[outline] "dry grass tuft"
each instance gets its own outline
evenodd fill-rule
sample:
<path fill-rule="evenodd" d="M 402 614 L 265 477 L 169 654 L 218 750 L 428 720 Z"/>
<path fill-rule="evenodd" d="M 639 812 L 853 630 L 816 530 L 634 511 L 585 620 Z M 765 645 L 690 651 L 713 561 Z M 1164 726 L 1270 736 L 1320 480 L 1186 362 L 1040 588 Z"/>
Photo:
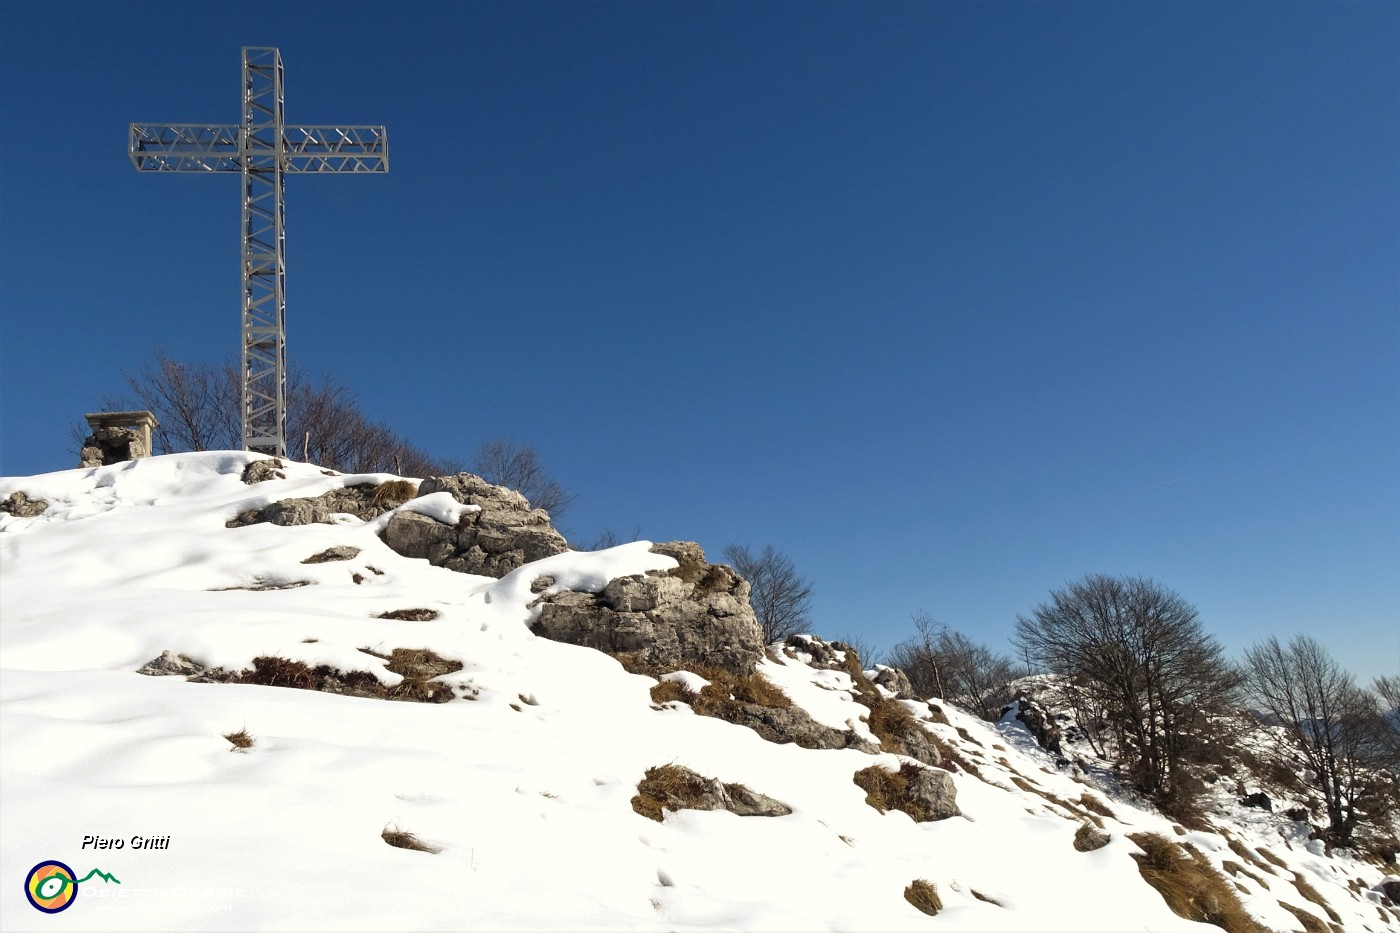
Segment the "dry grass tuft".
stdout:
<path fill-rule="evenodd" d="M 412 833 L 395 830 L 391 830 L 386 827 L 382 833 L 382 837 L 386 843 L 395 847 L 436 854 L 441 851 L 440 847 L 433 846 L 423 842 Z"/>
<path fill-rule="evenodd" d="M 1266 883 L 1262 878 L 1240 864 L 1232 860 L 1226 860 L 1222 861 L 1223 869 L 1233 877 L 1241 875 L 1253 881 L 1262 889 L 1267 890 L 1268 888 Z"/>
<path fill-rule="evenodd" d="M 1279 906 L 1290 912 L 1298 919 L 1306 933 L 1331 933 L 1327 924 L 1315 915 L 1305 909 L 1280 901 Z"/>
<path fill-rule="evenodd" d="M 418 622 L 423 621 L 432 621 L 438 618 L 440 614 L 437 610 L 426 608 L 411 608 L 388 611 L 378 614 L 375 618 L 381 619 Z"/>
<path fill-rule="evenodd" d="M 1158 834 L 1138 833 L 1128 837 L 1144 851 L 1141 855 L 1133 853 L 1142 877 L 1160 893 L 1171 910 L 1185 919 L 1215 924 L 1233 933 L 1268 933 L 1244 908 L 1231 884 L 1214 869 L 1203 855 L 1191 848 L 1185 848 Z"/>
<path fill-rule="evenodd" d="M 1314 904 L 1322 908 L 1332 922 L 1340 924 L 1342 919 L 1326 902 L 1318 891 L 1311 886 L 1301 873 L 1294 872 L 1293 884 L 1303 897 Z"/>
<path fill-rule="evenodd" d="M 897 754 L 907 754 L 906 737 L 914 733 L 924 733 L 918 722 L 904 705 L 898 701 L 877 697 L 873 699 L 862 697 L 860 701 L 870 710 L 867 720 L 870 728 L 879 741 L 883 750 Z"/>
<path fill-rule="evenodd" d="M 1240 841 L 1226 834 L 1227 842 L 1231 851 L 1258 869 L 1268 874 L 1276 874 L 1268 863 L 1262 860 Z"/>
<path fill-rule="evenodd" d="M 383 506 L 396 507 L 414 498 L 417 494 L 418 485 L 407 480 L 395 480 L 377 485 L 371 494 L 370 501 L 377 506 Z"/>
<path fill-rule="evenodd" d="M 239 678 L 240 683 L 284 687 L 299 689 L 317 689 L 321 680 L 315 671 L 302 662 L 274 656 L 259 656 L 253 660 L 253 670 L 242 672 Z"/>
<path fill-rule="evenodd" d="M 929 699 L 927 703 L 932 721 L 939 724 L 949 725 L 950 723 L 944 711 L 941 706 Z"/>
<path fill-rule="evenodd" d="M 1097 797 L 1088 793 L 1083 793 L 1077 802 L 1081 807 L 1090 812 L 1104 817 L 1115 818 L 1115 814 L 1109 806 Z"/>
<path fill-rule="evenodd" d="M 233 745 L 231 751 L 247 749 L 252 747 L 255 743 L 255 741 L 245 728 L 236 732 L 225 734 L 223 737 Z"/>
<path fill-rule="evenodd" d="M 940 766 L 951 772 L 961 770 L 973 776 L 986 781 L 977 766 L 960 753 L 956 748 L 932 733 L 928 733 L 929 741 L 939 750 L 942 761 Z"/>
<path fill-rule="evenodd" d="M 943 906 L 935 885 L 923 879 L 915 879 L 904 891 L 904 898 L 920 911 L 931 916 L 936 915 L 942 910 Z"/>
<path fill-rule="evenodd" d="M 922 801 L 912 796 L 909 785 L 910 780 L 922 770 L 921 766 L 905 760 L 897 771 L 890 771 L 875 764 L 853 774 L 853 782 L 867 793 L 866 803 L 882 813 L 895 809 L 904 812 L 917 822 L 929 822 L 939 817 Z"/>
<path fill-rule="evenodd" d="M 631 799 L 631 806 L 635 812 L 658 822 L 663 822 L 664 809 L 682 809 L 698 800 L 705 791 L 706 785 L 694 773 L 674 764 L 668 764 L 647 769 L 644 777 L 638 785 L 638 794 Z"/>
<path fill-rule="evenodd" d="M 982 893 L 975 889 L 969 889 L 972 896 L 978 900 L 1000 907 L 1006 906 L 1001 902 L 992 897 Z"/>
<path fill-rule="evenodd" d="M 1280 858 L 1267 849 L 1262 848 L 1258 850 L 1259 855 L 1276 866 L 1285 870 L 1289 870 L 1286 863 Z"/>
<path fill-rule="evenodd" d="M 651 688 L 650 693 L 653 704 L 658 705 L 677 701 L 689 704 L 693 702 L 696 695 L 682 684 L 676 681 L 662 681 Z"/>
<path fill-rule="evenodd" d="M 782 690 L 757 671 L 744 675 L 737 675 L 722 669 L 698 666 L 693 672 L 711 682 L 697 693 L 686 692 L 687 696 L 676 697 L 690 703 L 698 714 L 735 722 L 735 705 L 741 703 L 749 703 L 773 709 L 792 708 L 792 701 Z"/>

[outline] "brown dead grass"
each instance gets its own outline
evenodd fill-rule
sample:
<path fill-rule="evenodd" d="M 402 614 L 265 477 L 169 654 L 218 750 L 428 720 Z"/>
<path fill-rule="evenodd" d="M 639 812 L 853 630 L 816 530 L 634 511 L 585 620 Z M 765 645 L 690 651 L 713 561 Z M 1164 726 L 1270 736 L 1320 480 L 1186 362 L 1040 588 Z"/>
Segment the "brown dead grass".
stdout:
<path fill-rule="evenodd" d="M 1128 837 L 1143 850 L 1143 854 L 1132 853 L 1142 877 L 1159 892 L 1170 909 L 1185 919 L 1217 925 L 1233 933 L 1268 933 L 1244 908 L 1231 884 L 1214 869 L 1203 855 L 1191 848 L 1185 848 L 1156 833 L 1137 833 Z"/>
<path fill-rule="evenodd" d="M 1315 915 L 1305 909 L 1280 901 L 1279 906 L 1293 914 L 1302 925 L 1305 933 L 1331 933 L 1327 924 Z"/>
<path fill-rule="evenodd" d="M 904 891 L 904 897 L 909 903 L 922 912 L 931 916 L 936 915 L 942 910 L 943 906 L 935 885 L 923 879 L 915 879 Z"/>
<path fill-rule="evenodd" d="M 1258 852 L 1260 856 L 1272 863 L 1276 866 L 1285 870 L 1289 870 L 1286 863 L 1280 858 L 1267 849 L 1259 849 Z"/>
<path fill-rule="evenodd" d="M 634 812 L 662 823 L 665 809 L 682 809 L 698 800 L 705 790 L 705 785 L 694 773 L 673 764 L 647 768 L 645 775 L 638 785 L 638 794 L 630 800 Z"/>
<path fill-rule="evenodd" d="M 895 809 L 904 812 L 917 822 L 935 821 L 936 816 L 923 802 L 912 796 L 908 783 L 923 767 L 905 760 L 897 771 L 890 771 L 875 764 L 856 772 L 853 776 L 853 782 L 867 793 L 866 803 L 882 813 Z"/>
<path fill-rule="evenodd" d="M 417 838 L 413 833 L 393 830 L 386 827 L 382 833 L 382 837 L 386 843 L 395 847 L 436 854 L 441 851 L 440 847 L 430 845 Z"/>
<path fill-rule="evenodd" d="M 395 480 L 377 485 L 371 494 L 370 499 L 373 505 L 395 507 L 414 498 L 417 494 L 418 484 L 405 480 Z"/>
<path fill-rule="evenodd" d="M 405 621 L 432 621 L 438 618 L 440 614 L 437 610 L 426 608 L 412 608 L 387 611 L 379 614 L 374 618 Z"/>
<path fill-rule="evenodd" d="M 1224 860 L 1221 867 L 1233 877 L 1241 875 L 1253 881 L 1263 890 L 1267 890 L 1267 885 L 1263 878 L 1233 860 Z"/>
<path fill-rule="evenodd" d="M 659 705 L 677 701 L 689 704 L 693 702 L 695 694 L 681 683 L 674 681 L 662 681 L 651 688 L 650 693 L 653 704 Z"/>
<path fill-rule="evenodd" d="M 992 897 L 982 893 L 975 889 L 969 889 L 972 896 L 978 900 L 1000 907 L 1005 907 L 1003 903 Z"/>
<path fill-rule="evenodd" d="M 1096 796 L 1088 793 L 1084 793 L 1078 798 L 1077 802 L 1079 806 L 1088 811 L 1097 815 L 1110 818 L 1116 818 L 1115 814 L 1111 808 Z"/>
<path fill-rule="evenodd" d="M 223 737 L 233 745 L 232 751 L 250 748 L 256 743 L 254 739 L 245 728 L 235 732 L 225 734 Z"/>
<path fill-rule="evenodd" d="M 1274 870 L 1264 861 L 1241 842 L 1227 834 L 1226 839 L 1231 851 L 1256 868 L 1267 874 L 1275 874 Z"/>
<path fill-rule="evenodd" d="M 1311 886 L 1301 873 L 1294 872 L 1293 885 L 1305 899 L 1320 907 L 1327 915 L 1333 923 L 1341 924 L 1341 918 L 1327 903 L 1319 892 Z"/>
<path fill-rule="evenodd" d="M 312 668 L 302 662 L 279 657 L 263 656 L 254 659 L 252 668 L 235 676 L 234 682 L 310 690 L 392 700 L 436 703 L 451 700 L 454 694 L 450 685 L 434 681 L 435 677 L 462 669 L 462 663 L 445 659 L 426 649 L 396 648 L 387 656 L 369 649 L 362 649 L 365 653 L 388 660 L 387 669 L 404 677 L 400 684 L 390 687 L 384 685 L 369 671 L 343 671 L 323 665 Z"/>

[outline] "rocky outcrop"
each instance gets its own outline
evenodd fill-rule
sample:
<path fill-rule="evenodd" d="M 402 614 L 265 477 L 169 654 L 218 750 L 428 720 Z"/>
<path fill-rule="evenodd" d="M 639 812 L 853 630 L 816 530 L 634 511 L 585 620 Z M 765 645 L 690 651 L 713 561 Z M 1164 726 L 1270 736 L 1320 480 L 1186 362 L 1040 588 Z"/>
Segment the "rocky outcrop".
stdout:
<path fill-rule="evenodd" d="M 253 461 L 246 466 L 241 477 L 242 482 L 249 485 L 276 479 L 285 479 L 284 464 L 279 458 L 268 458 Z"/>
<path fill-rule="evenodd" d="M 638 795 L 631 800 L 634 811 L 659 822 L 663 820 L 664 810 L 724 810 L 740 816 L 756 816 L 771 817 L 791 814 L 791 808 L 782 802 L 752 790 L 743 784 L 722 782 L 717 779 L 705 777 L 683 766 L 670 764 L 649 769 L 638 785 Z"/>
<path fill-rule="evenodd" d="M 917 700 L 921 699 L 916 695 L 907 675 L 900 669 L 884 665 L 876 665 L 876 675 L 873 679 L 873 683 L 893 693 L 896 699 L 903 700 Z"/>
<path fill-rule="evenodd" d="M 23 491 L 16 491 L 0 503 L 0 510 L 20 518 L 26 518 L 35 517 L 43 513 L 48 507 L 48 501 L 36 499 L 31 500 Z"/>
<path fill-rule="evenodd" d="M 136 671 L 137 673 L 150 676 L 183 676 L 190 677 L 204 672 L 205 668 L 184 655 L 178 654 L 170 650 L 164 650 L 160 656 L 148 662 Z"/>
<path fill-rule="evenodd" d="M 537 602 L 539 614 L 531 629 L 535 634 L 558 641 L 595 648 L 611 655 L 631 654 L 639 665 L 669 671 L 707 666 L 739 674 L 751 673 L 764 654 L 763 636 L 749 601 L 749 585 L 728 566 L 706 563 L 702 549 L 693 542 L 674 542 L 654 545 L 651 551 L 673 557 L 680 565 L 675 569 L 613 579 L 600 593 L 563 592 L 541 597 Z"/>
<path fill-rule="evenodd" d="M 332 490 L 313 498 L 292 498 L 271 503 L 259 509 L 246 510 L 226 523 L 226 527 L 233 528 L 265 522 L 283 526 L 295 526 L 320 523 L 333 524 L 337 514 L 348 514 L 365 521 L 378 517 L 406 501 L 397 494 L 398 481 L 381 484 L 365 483 Z M 257 461 L 251 466 L 277 461 Z M 385 494 L 386 487 L 393 490 L 395 494 Z"/>
<path fill-rule="evenodd" d="M 901 810 L 917 822 L 937 821 L 962 814 L 956 802 L 956 787 L 950 774 L 945 770 L 925 767 L 905 760 L 895 772 L 874 764 L 853 774 L 853 782 L 867 792 L 866 803 L 883 813 L 891 809 Z"/>
<path fill-rule="evenodd" d="M 1061 738 L 1061 729 L 1053 715 L 1047 709 L 1022 694 L 1015 702 L 1017 709 L 1016 719 L 1023 723 L 1035 738 L 1040 746 L 1052 754 L 1062 755 Z"/>
<path fill-rule="evenodd" d="M 817 722 L 802 707 L 776 708 L 748 702 L 732 701 L 718 708 L 698 710 L 703 715 L 710 715 L 731 723 L 751 728 L 767 741 L 777 744 L 791 743 L 806 749 L 840 749 L 849 748 L 871 754 L 879 753 L 880 749 L 851 730 L 836 729 Z"/>
<path fill-rule="evenodd" d="M 419 497 L 445 491 L 462 504 L 477 506 L 476 511 L 464 512 L 454 526 L 411 511 L 396 512 L 382 533 L 385 544 L 403 556 L 427 560 L 434 565 L 460 572 L 500 578 L 524 564 L 567 551 L 568 545 L 563 536 L 553 527 L 546 511 L 532 508 L 524 496 L 505 487 L 492 485 L 472 474 L 464 473 L 452 476 L 428 478 L 418 487 Z"/>

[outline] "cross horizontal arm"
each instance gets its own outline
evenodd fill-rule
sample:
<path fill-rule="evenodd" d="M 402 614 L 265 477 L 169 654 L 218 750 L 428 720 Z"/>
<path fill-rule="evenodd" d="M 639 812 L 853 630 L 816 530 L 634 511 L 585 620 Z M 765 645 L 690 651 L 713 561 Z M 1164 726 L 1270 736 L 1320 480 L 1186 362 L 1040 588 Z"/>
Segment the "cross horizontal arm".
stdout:
<path fill-rule="evenodd" d="M 240 172 L 243 166 L 239 125 L 178 124 L 130 124 L 129 155 L 139 171 L 173 172 Z M 281 168 L 284 173 L 384 173 L 388 171 L 387 134 L 383 126 L 285 126 L 282 133 Z M 259 155 L 269 154 L 267 148 L 259 147 Z"/>
<path fill-rule="evenodd" d="M 139 171 L 216 172 L 241 172 L 239 153 L 239 126 L 232 125 L 176 124 L 154 125 L 132 123 L 130 127 L 129 155 Z"/>

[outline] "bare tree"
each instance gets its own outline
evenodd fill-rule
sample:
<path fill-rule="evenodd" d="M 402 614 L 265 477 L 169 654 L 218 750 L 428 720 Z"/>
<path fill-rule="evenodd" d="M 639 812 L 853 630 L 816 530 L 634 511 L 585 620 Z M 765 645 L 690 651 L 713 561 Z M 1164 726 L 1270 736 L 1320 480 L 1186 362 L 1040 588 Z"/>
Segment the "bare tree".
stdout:
<path fill-rule="evenodd" d="M 1049 601 L 1036 607 L 1030 616 L 1018 616 L 1015 641 L 1026 653 L 1051 671 L 1066 676 L 1071 692 L 1083 692 L 1085 705 L 1100 707 L 1113 729 L 1119 753 L 1128 760 L 1139 788 L 1166 803 L 1187 792 L 1186 765 L 1193 750 L 1212 730 L 1212 718 L 1225 715 L 1236 698 L 1241 676 L 1225 658 L 1218 642 L 1201 628 L 1195 608 L 1175 593 L 1147 579 L 1092 575 L 1053 592 Z"/>
<path fill-rule="evenodd" d="M 946 698 L 948 691 L 937 647 L 939 637 L 947 631 L 946 627 L 927 612 L 918 612 L 911 617 L 916 629 L 916 634 L 895 646 L 890 655 L 890 663 L 904 671 L 917 695 L 924 697 Z"/>
<path fill-rule="evenodd" d="M 191 364 L 176 360 L 157 349 L 154 362 L 127 376 L 128 398 L 103 398 L 103 405 L 110 409 L 141 407 L 154 413 L 159 424 L 152 438 L 155 454 L 189 451 L 236 449 L 242 447 L 241 384 L 235 365 Z M 429 476 L 443 471 L 425 452 L 404 440 L 385 424 L 369 422 L 349 389 L 327 376 L 315 384 L 295 368 L 289 372 L 286 389 L 288 453 L 342 472 L 392 472 L 413 476 Z"/>
<path fill-rule="evenodd" d="M 894 663 L 903 669 L 920 695 L 945 699 L 966 706 L 988 721 L 996 721 L 1003 705 L 1011 699 L 1007 686 L 1017 675 L 1010 659 L 939 623 L 926 613 L 918 613 L 913 618 L 918 634 L 897 646 L 893 654 Z"/>
<path fill-rule="evenodd" d="M 526 497 L 532 506 L 546 511 L 556 522 L 576 498 L 548 474 L 538 453 L 533 447 L 519 444 L 510 439 L 497 439 L 483 443 L 476 455 L 470 470 L 489 482 L 518 491 Z"/>
<path fill-rule="evenodd" d="M 1286 734 L 1292 750 L 1316 777 L 1328 820 L 1329 842 L 1342 847 L 1350 845 L 1363 813 L 1375 816 L 1378 804 L 1393 796 L 1394 774 L 1387 782 L 1387 724 L 1375 696 L 1357 686 L 1352 675 L 1341 667 L 1318 641 L 1299 634 L 1284 646 L 1273 636 L 1246 651 L 1248 694 Z M 1388 678 L 1381 681 L 1382 691 L 1392 686 Z"/>
<path fill-rule="evenodd" d="M 754 555 L 746 545 L 730 544 L 723 552 L 725 560 L 750 584 L 752 604 L 766 643 L 772 643 L 803 632 L 808 628 L 813 586 L 798 574 L 791 560 L 768 544 L 759 555 Z"/>

